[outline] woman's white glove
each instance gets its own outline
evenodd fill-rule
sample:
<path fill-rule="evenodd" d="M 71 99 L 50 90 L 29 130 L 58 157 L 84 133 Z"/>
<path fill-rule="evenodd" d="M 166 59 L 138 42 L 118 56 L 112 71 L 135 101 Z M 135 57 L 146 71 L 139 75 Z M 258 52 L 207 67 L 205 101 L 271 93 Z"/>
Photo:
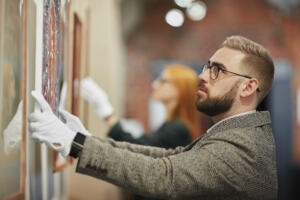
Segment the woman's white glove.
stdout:
<path fill-rule="evenodd" d="M 106 92 L 101 88 L 89 77 L 82 80 L 81 81 L 80 89 L 80 93 L 83 98 L 89 102 L 96 108 L 96 112 L 100 117 L 105 118 L 109 116 L 113 113 L 114 110 L 108 99 Z"/>
<path fill-rule="evenodd" d="M 29 117 L 29 129 L 32 135 L 32 138 L 45 143 L 50 147 L 60 153 L 65 157 L 69 155 L 71 148 L 72 142 L 76 135 L 76 132 L 70 129 L 54 115 L 50 106 L 41 94 L 35 91 L 32 91 L 32 95 L 38 104 L 40 105 L 41 111 L 37 112 L 31 113 Z"/>
<path fill-rule="evenodd" d="M 72 131 L 79 132 L 87 136 L 91 136 L 91 135 L 85 128 L 78 117 L 77 117 L 62 109 L 62 110 L 59 111 L 61 120 L 66 124 L 68 128 L 72 130 Z"/>

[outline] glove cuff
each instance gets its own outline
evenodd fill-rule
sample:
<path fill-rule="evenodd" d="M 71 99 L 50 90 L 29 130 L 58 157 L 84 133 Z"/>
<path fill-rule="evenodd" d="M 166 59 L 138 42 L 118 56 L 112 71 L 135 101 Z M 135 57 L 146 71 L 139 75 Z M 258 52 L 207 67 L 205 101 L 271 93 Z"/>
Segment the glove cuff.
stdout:
<path fill-rule="evenodd" d="M 72 158 L 76 158 L 78 157 L 80 152 L 82 151 L 83 147 L 86 137 L 85 135 L 79 132 L 78 131 L 73 141 L 71 146 L 71 150 L 69 156 L 74 157 Z"/>

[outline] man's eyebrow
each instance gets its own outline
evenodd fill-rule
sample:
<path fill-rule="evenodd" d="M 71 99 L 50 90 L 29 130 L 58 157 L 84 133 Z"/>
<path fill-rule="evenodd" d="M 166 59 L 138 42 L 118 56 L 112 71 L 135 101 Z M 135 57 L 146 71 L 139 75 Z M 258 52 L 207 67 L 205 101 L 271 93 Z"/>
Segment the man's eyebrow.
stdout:
<path fill-rule="evenodd" d="M 215 65 L 221 68 L 222 69 L 227 70 L 226 66 L 224 64 L 217 62 L 211 62 L 212 65 Z"/>

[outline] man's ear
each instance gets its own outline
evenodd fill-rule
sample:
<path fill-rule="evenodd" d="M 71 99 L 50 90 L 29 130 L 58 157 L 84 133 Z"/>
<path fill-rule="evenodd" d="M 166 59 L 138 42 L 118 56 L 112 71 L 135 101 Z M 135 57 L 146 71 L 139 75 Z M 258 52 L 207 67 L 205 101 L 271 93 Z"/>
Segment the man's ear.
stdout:
<path fill-rule="evenodd" d="M 256 92 L 256 91 L 258 87 L 258 80 L 254 78 L 250 78 L 252 79 L 248 79 L 248 80 L 243 82 L 242 85 L 241 97 L 247 97 L 251 95 Z"/>

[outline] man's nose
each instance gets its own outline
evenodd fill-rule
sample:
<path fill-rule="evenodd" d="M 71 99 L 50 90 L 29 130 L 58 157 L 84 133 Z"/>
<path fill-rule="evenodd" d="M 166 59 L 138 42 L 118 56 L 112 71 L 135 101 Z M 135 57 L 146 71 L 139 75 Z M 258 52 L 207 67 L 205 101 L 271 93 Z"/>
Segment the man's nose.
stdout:
<path fill-rule="evenodd" d="M 210 71 L 209 73 L 210 70 L 209 69 L 199 74 L 198 77 L 199 81 L 204 82 L 208 82 L 210 77 Z"/>

